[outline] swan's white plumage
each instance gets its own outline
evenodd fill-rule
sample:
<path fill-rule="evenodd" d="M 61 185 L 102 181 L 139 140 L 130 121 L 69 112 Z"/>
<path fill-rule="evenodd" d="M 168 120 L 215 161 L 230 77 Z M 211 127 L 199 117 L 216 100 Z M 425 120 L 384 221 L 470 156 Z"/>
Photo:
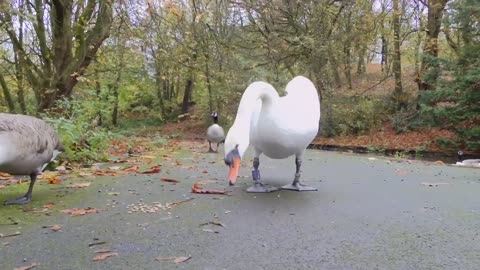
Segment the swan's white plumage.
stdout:
<path fill-rule="evenodd" d="M 255 82 L 249 85 L 242 97 L 234 123 L 226 136 L 225 145 L 225 156 L 238 145 L 240 156 L 243 156 L 249 144 L 253 145 L 257 156 L 262 153 L 271 158 L 280 159 L 286 158 L 292 155 L 301 156 L 309 144 L 315 137 L 318 131 L 320 116 L 320 103 L 316 89 L 310 80 L 302 76 L 297 76 L 287 84 L 286 91 L 288 95 L 280 97 L 275 89 L 270 84 L 263 82 Z"/>
<path fill-rule="evenodd" d="M 468 159 L 460 162 L 456 162 L 456 166 L 472 167 L 476 167 L 480 168 L 480 159 Z"/>

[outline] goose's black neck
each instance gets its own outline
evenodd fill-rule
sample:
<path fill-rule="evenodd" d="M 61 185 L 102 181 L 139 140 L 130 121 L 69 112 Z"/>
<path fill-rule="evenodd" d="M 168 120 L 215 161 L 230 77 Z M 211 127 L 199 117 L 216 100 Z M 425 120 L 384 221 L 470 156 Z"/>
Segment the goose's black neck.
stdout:
<path fill-rule="evenodd" d="M 218 123 L 218 116 L 214 116 L 212 117 L 214 124 L 216 124 Z"/>

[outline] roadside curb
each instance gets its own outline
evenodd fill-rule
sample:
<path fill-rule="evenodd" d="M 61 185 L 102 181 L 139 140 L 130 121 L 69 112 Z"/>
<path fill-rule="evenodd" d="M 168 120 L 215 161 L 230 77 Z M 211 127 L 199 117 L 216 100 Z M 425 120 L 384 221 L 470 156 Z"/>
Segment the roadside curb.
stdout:
<path fill-rule="evenodd" d="M 377 154 L 387 156 L 393 156 L 397 153 L 402 153 L 407 154 L 409 159 L 417 159 L 435 161 L 440 160 L 446 163 L 455 163 L 457 160 L 456 153 L 451 153 L 431 151 L 422 151 L 410 150 L 402 149 L 390 148 L 385 149 L 383 148 L 377 151 L 372 151 L 373 146 L 369 148 L 364 146 L 346 146 L 330 144 L 318 144 L 312 143 L 306 149 L 312 149 L 330 151 L 347 152 L 351 152 L 361 154 Z M 480 154 L 469 154 L 465 153 L 465 159 L 480 159 Z"/>

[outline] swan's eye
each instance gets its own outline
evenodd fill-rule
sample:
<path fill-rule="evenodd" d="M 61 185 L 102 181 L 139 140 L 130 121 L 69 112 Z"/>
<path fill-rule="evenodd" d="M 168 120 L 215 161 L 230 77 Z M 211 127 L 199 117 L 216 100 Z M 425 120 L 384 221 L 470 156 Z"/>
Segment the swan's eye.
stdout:
<path fill-rule="evenodd" d="M 227 166 L 231 166 L 233 163 L 233 161 L 230 155 L 227 155 L 227 157 L 225 157 L 224 161 Z"/>
<path fill-rule="evenodd" d="M 240 158 L 240 157 L 238 149 L 238 145 L 236 145 L 235 149 L 231 150 L 226 156 L 224 160 L 225 164 L 231 167 L 234 165 L 234 158 Z"/>

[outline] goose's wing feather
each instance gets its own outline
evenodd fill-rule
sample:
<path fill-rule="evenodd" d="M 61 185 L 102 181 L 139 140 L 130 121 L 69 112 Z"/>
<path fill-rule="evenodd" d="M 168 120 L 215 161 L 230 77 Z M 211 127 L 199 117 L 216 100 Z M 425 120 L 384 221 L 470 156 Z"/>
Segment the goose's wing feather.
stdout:
<path fill-rule="evenodd" d="M 2 151 L 0 158 L 0 163 L 3 163 L 3 166 L 15 173 L 15 171 L 22 170 L 30 171 L 34 168 L 42 167 L 54 157 L 54 151 L 63 151 L 63 148 L 56 133 L 50 125 L 43 121 L 33 117 L 22 115 L 4 114 L 0 114 L 0 147 Z"/>

